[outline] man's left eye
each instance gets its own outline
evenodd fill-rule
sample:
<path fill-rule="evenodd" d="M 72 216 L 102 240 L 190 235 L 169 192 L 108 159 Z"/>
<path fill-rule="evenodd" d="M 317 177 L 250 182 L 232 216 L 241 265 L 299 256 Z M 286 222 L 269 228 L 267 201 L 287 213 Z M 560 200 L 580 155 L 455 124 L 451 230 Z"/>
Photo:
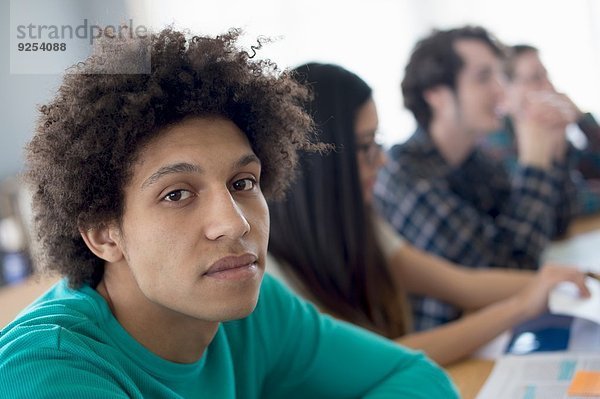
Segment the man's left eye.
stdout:
<path fill-rule="evenodd" d="M 163 197 L 163 201 L 164 200 L 168 202 L 178 202 L 186 199 L 191 197 L 192 193 L 190 191 L 179 189 L 181 190 L 176 190 L 169 193 Z"/>
<path fill-rule="evenodd" d="M 250 178 L 246 178 L 235 181 L 232 185 L 233 189 L 237 191 L 248 191 L 252 190 L 255 186 L 256 185 L 256 181 Z"/>

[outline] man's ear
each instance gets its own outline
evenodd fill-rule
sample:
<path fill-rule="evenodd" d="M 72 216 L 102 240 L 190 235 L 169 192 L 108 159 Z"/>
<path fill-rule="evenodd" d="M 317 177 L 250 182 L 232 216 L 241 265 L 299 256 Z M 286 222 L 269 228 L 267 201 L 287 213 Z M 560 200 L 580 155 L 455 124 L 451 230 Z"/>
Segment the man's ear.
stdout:
<path fill-rule="evenodd" d="M 448 99 L 452 97 L 452 92 L 450 88 L 442 85 L 439 85 L 428 89 L 423 92 L 423 97 L 428 104 L 432 110 L 437 110 L 442 109 L 446 106 Z"/>
<path fill-rule="evenodd" d="M 80 227 L 79 230 L 82 237 L 88 248 L 98 257 L 110 263 L 115 263 L 123 258 L 123 254 L 120 243 L 121 236 L 118 227 L 112 224 L 103 224 L 97 227 L 85 229 Z"/>

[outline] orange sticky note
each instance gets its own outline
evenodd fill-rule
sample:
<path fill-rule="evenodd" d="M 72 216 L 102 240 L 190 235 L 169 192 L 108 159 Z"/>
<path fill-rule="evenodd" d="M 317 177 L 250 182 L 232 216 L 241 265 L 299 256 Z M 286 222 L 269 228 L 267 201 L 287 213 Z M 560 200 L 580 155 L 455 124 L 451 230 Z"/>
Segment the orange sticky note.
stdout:
<path fill-rule="evenodd" d="M 568 396 L 600 396 L 600 371 L 577 371 L 569 387 L 568 392 Z"/>

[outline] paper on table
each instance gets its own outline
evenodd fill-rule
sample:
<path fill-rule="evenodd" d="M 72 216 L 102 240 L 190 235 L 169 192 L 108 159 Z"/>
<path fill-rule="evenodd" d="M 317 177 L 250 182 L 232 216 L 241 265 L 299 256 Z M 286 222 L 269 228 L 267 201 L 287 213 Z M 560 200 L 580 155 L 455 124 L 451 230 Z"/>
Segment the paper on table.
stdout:
<path fill-rule="evenodd" d="M 564 399 L 575 375 L 581 371 L 590 371 L 595 372 L 600 371 L 600 354 L 592 355 L 573 354 L 564 352 L 557 354 L 541 354 L 522 356 L 508 355 L 497 361 L 491 374 L 476 399 L 496 399 L 500 398 L 521 399 Z"/>
<path fill-rule="evenodd" d="M 568 315 L 590 320 L 600 324 L 600 282 L 594 278 L 586 277 L 586 284 L 591 293 L 591 297 L 587 298 L 580 297 L 577 288 L 574 283 L 567 282 L 559 284 L 551 293 L 549 297 L 549 308 L 552 313 Z"/>
<path fill-rule="evenodd" d="M 581 270 L 600 272 L 600 265 L 598 262 L 598 249 L 600 246 L 600 231 L 596 230 L 585 234 L 579 235 L 566 241 L 554 242 L 546 249 L 542 255 L 543 263 L 550 262 L 576 266 Z"/>

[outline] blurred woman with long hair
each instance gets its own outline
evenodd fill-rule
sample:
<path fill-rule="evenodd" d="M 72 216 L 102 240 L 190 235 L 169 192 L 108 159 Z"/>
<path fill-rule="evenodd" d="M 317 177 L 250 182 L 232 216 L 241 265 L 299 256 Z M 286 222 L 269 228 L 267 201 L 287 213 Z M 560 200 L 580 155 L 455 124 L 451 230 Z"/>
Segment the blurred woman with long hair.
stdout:
<path fill-rule="evenodd" d="M 548 265 L 537 273 L 496 268 L 484 270 L 468 269 L 423 252 L 406 242 L 372 210 L 373 187 L 378 170 L 385 162 L 385 154 L 375 140 L 378 121 L 370 87 L 356 75 L 338 66 L 312 63 L 300 66 L 295 70 L 297 79 L 311 87 L 314 98 L 307 106 L 320 131 L 320 141 L 333 145 L 333 150 L 324 154 L 302 154 L 299 177 L 289 191 L 285 200 L 270 203 L 271 220 L 268 271 L 284 280 L 293 289 L 316 304 L 327 313 L 377 332 L 407 346 L 423 350 L 439 364 L 448 364 L 470 354 L 505 330 L 543 312 L 546 308 L 548 294 L 555 285 L 563 281 L 571 281 L 577 284 L 583 296 L 589 294 L 585 286 L 583 273 L 570 268 Z M 407 294 L 425 295 L 437 298 L 457 306 L 470 313 L 455 321 L 427 331 L 412 333 L 411 314 Z"/>

